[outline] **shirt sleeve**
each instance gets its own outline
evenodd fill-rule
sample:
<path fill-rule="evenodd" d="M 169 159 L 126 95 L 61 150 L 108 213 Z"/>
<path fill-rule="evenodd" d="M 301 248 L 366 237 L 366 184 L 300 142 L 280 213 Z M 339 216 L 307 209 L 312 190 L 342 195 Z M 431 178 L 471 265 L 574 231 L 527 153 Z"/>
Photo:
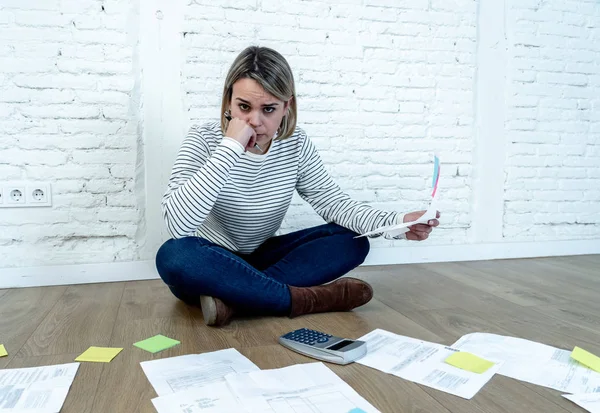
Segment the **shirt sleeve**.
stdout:
<path fill-rule="evenodd" d="M 167 189 L 162 199 L 161 208 L 169 234 L 174 238 L 180 238 L 193 235 L 206 218 L 212 209 L 220 192 L 228 179 L 231 168 L 238 162 L 244 150 L 240 144 L 232 139 L 224 138 L 212 153 L 199 128 L 192 127 L 182 144 L 173 167 Z"/>
<path fill-rule="evenodd" d="M 360 234 L 371 231 L 379 227 L 396 224 L 398 213 L 379 210 L 364 203 L 353 200 L 345 193 L 339 187 L 328 174 L 316 149 L 306 134 L 302 133 L 302 145 L 300 156 L 299 170 L 296 188 L 300 196 L 313 207 L 316 212 L 327 222 L 333 222 Z M 375 234 L 369 237 L 375 238 L 382 234 Z"/>

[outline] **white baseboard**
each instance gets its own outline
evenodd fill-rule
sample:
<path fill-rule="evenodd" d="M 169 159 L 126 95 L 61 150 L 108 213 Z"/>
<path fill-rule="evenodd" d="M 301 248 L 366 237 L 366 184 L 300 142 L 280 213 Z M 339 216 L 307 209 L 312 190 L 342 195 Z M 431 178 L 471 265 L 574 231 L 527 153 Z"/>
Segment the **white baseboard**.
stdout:
<path fill-rule="evenodd" d="M 425 263 L 442 262 L 474 261 L 504 259 L 581 255 L 600 254 L 600 239 L 593 240 L 552 241 L 540 242 L 519 242 L 468 244 L 437 246 L 393 247 L 372 249 L 363 265 L 379 265 Z"/>
<path fill-rule="evenodd" d="M 600 240 L 583 240 L 579 241 L 563 241 L 473 244 L 438 246 L 426 246 L 378 248 L 373 248 L 363 265 L 384 265 L 441 262 L 472 261 L 501 259 L 600 254 Z M 10 288 L 111 282 L 153 279 L 159 278 L 153 260 L 144 261 L 52 266 L 21 268 L 10 268 L 0 269 L 0 288 Z"/>
<path fill-rule="evenodd" d="M 159 277 L 152 260 L 141 261 L 106 263 L 91 264 L 57 265 L 34 267 L 0 269 L 0 288 L 9 288 L 80 284 L 98 283 L 154 279 Z"/>

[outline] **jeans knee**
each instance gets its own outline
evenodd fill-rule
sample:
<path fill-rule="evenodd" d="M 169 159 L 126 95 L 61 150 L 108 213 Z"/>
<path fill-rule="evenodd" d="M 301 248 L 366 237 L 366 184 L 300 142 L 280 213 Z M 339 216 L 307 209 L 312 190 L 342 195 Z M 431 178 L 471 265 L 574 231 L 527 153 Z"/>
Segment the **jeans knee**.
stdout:
<path fill-rule="evenodd" d="M 359 238 L 355 238 L 354 240 L 356 245 L 356 256 L 359 261 L 359 265 L 363 263 L 368 255 L 370 251 L 370 243 L 368 237 L 363 237 Z"/>
<path fill-rule="evenodd" d="M 160 247 L 156 254 L 155 263 L 157 270 L 160 276 L 167 285 L 175 285 L 178 274 L 182 271 L 182 265 L 181 252 L 184 247 L 182 244 L 186 244 L 186 238 L 182 239 L 169 239 Z"/>
<path fill-rule="evenodd" d="M 343 243 L 348 247 L 347 255 L 352 262 L 355 267 L 363 263 L 368 255 L 370 251 L 370 242 L 368 237 L 363 237 L 357 238 L 359 234 L 349 229 L 343 228 L 338 229 L 338 234 L 343 235 L 346 241 Z"/>
<path fill-rule="evenodd" d="M 359 235 L 348 229 L 338 224 L 334 223 L 323 224 L 325 225 L 316 228 L 322 228 L 329 232 L 327 233 L 330 235 L 343 235 L 348 234 L 350 233 L 354 235 L 354 236 Z"/>

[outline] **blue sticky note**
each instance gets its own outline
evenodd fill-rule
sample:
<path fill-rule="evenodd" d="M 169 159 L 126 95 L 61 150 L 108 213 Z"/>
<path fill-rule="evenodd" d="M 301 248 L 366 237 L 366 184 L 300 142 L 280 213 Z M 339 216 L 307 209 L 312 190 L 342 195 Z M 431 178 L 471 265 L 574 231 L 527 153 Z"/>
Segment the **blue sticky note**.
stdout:
<path fill-rule="evenodd" d="M 365 411 L 359 408 L 355 408 L 348 412 L 349 413 L 366 413 Z"/>

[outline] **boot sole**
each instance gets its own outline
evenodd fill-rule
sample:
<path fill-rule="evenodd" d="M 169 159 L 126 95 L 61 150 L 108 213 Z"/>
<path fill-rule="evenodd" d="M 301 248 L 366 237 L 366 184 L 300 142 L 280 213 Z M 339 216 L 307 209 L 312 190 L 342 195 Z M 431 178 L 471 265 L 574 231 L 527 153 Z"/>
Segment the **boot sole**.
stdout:
<path fill-rule="evenodd" d="M 217 315 L 217 311 L 215 302 L 213 298 L 209 296 L 200 296 L 200 303 L 205 324 L 208 325 L 213 325 L 216 321 Z"/>

